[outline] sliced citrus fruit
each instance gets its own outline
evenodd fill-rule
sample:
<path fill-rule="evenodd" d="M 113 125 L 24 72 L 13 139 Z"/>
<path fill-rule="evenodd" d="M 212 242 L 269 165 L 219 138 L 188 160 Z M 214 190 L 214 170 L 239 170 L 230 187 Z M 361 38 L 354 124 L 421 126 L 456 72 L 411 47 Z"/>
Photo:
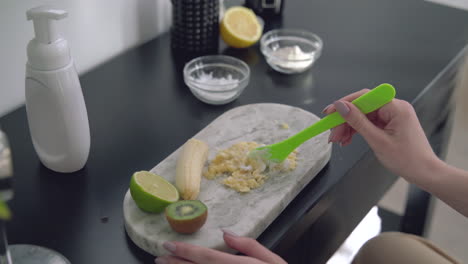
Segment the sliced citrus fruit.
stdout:
<path fill-rule="evenodd" d="M 248 47 L 256 43 L 260 39 L 262 32 L 262 27 L 259 22 L 254 12 L 250 9 L 239 6 L 228 8 L 228 10 L 225 13 L 223 18 L 221 22 L 220 31 L 222 39 L 226 42 L 229 46 L 237 48 L 243 48 Z"/>
<path fill-rule="evenodd" d="M 144 211 L 154 213 L 162 212 L 168 205 L 179 200 L 179 194 L 175 186 L 170 183 L 160 176 L 147 171 L 141 171 L 133 173 L 130 183 L 130 192 L 137 206 Z"/>

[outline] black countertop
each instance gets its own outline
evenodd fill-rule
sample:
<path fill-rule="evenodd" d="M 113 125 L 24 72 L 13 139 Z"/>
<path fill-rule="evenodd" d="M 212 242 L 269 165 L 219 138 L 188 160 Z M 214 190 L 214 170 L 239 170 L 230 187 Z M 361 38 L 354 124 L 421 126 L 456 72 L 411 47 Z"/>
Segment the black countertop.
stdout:
<path fill-rule="evenodd" d="M 321 36 L 324 42 L 324 49 L 321 57 L 310 71 L 299 75 L 289 76 L 276 73 L 267 66 L 257 46 L 244 50 L 220 48 L 222 53 L 239 57 L 250 65 L 252 74 L 250 83 L 242 95 L 234 102 L 223 106 L 211 106 L 198 101 L 184 85 L 180 66 L 173 60 L 168 33 L 129 51 L 80 77 L 88 111 L 91 133 L 91 152 L 86 167 L 77 173 L 67 174 L 54 173 L 41 165 L 32 147 L 24 106 L 3 117 L 0 121 L 11 142 L 15 171 L 14 181 L 15 199 L 10 203 L 15 216 L 8 226 L 9 243 L 26 243 L 40 245 L 58 250 L 74 263 L 151 263 L 153 258 L 135 246 L 127 237 L 123 228 L 122 203 L 132 173 L 137 170 L 151 169 L 192 136 L 225 111 L 240 105 L 263 102 L 272 102 L 293 105 L 318 114 L 324 106 L 342 96 L 362 88 L 371 88 L 383 82 L 393 83 L 397 90 L 397 97 L 413 102 L 418 97 L 415 106 L 432 143 L 443 147 L 446 136 L 441 131 L 449 117 L 451 107 L 447 102 L 453 92 L 453 78 L 460 55 L 450 67 L 446 67 L 462 50 L 468 38 L 468 13 L 462 11 L 417 0 L 361 0 L 353 1 L 320 0 L 316 1 L 287 1 L 282 27 L 307 29 Z M 342 148 L 334 146 L 331 160 L 315 179 L 308 185 L 259 238 L 260 242 L 276 251 L 293 263 L 301 262 L 308 256 L 314 264 L 324 262 L 396 179 L 379 165 L 363 140 L 358 136 L 349 147 Z M 294 249 L 298 242 L 307 249 L 298 253 Z"/>

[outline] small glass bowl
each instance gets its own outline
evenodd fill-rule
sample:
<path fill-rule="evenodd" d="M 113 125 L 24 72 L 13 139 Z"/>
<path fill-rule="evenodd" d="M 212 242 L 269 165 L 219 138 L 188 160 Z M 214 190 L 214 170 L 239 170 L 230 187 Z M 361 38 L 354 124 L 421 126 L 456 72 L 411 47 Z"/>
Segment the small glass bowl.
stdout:
<path fill-rule="evenodd" d="M 274 69 L 279 72 L 287 74 L 301 73 L 311 67 L 316 60 L 320 57 L 323 47 L 323 43 L 320 37 L 307 31 L 292 29 L 275 29 L 277 30 L 272 30 L 263 35 L 260 42 L 261 50 L 266 59 L 267 63 Z"/>
<path fill-rule="evenodd" d="M 219 55 L 211 55 L 196 58 L 187 63 L 184 68 L 184 81 L 194 95 L 200 100 L 208 104 L 219 105 L 228 103 L 236 99 L 242 92 L 249 82 L 250 74 L 250 70 L 248 65 L 242 61 L 231 56 Z"/>

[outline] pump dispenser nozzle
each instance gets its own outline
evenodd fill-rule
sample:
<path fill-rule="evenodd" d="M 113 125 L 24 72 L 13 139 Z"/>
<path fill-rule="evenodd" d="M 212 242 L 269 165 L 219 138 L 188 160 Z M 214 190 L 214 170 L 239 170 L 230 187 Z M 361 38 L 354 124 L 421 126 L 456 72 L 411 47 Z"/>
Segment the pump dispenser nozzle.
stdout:
<path fill-rule="evenodd" d="M 28 64 L 32 67 L 38 70 L 54 70 L 65 66 L 71 62 L 71 58 L 67 40 L 62 37 L 57 26 L 57 21 L 66 17 L 68 13 L 64 10 L 57 9 L 47 6 L 40 6 L 29 10 L 25 13 L 28 20 L 32 20 L 34 24 L 35 38 L 30 41 L 27 48 L 28 60 Z"/>
<path fill-rule="evenodd" d="M 63 10 L 56 9 L 46 6 L 42 6 L 40 7 L 34 8 L 27 11 L 27 20 L 33 20 L 36 39 L 39 42 L 45 44 L 49 44 L 55 41 L 60 38 L 60 35 L 54 21 L 52 20 L 59 20 L 64 18 L 67 16 L 67 12 Z"/>

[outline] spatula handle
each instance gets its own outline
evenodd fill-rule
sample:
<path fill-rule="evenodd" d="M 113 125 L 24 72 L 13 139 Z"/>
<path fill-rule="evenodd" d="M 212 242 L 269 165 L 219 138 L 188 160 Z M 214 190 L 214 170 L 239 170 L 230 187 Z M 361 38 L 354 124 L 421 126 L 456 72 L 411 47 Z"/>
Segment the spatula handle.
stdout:
<path fill-rule="evenodd" d="M 396 92 L 393 86 L 389 84 L 381 84 L 367 93 L 359 97 L 352 101 L 352 102 L 359 110 L 365 114 L 370 113 L 380 108 L 394 99 Z M 343 117 L 337 112 L 335 112 L 322 119 L 329 119 L 327 123 L 329 127 L 324 127 L 324 131 L 332 128 L 344 123 L 345 121 Z"/>
<path fill-rule="evenodd" d="M 381 84 L 367 93 L 363 95 L 352 101 L 353 104 L 355 105 L 365 114 L 372 112 L 380 108 L 394 99 L 396 92 L 393 86 L 389 84 Z"/>
<path fill-rule="evenodd" d="M 372 112 L 378 109 L 388 103 L 392 101 L 395 96 L 396 92 L 393 86 L 389 84 L 381 84 L 365 94 L 352 101 L 353 104 L 365 114 Z M 337 112 L 331 113 L 333 114 L 328 115 L 317 122 L 311 126 L 305 129 L 289 139 L 293 146 L 296 147 L 300 145 L 304 142 L 313 137 L 339 125 L 345 123 L 345 119 Z"/>

